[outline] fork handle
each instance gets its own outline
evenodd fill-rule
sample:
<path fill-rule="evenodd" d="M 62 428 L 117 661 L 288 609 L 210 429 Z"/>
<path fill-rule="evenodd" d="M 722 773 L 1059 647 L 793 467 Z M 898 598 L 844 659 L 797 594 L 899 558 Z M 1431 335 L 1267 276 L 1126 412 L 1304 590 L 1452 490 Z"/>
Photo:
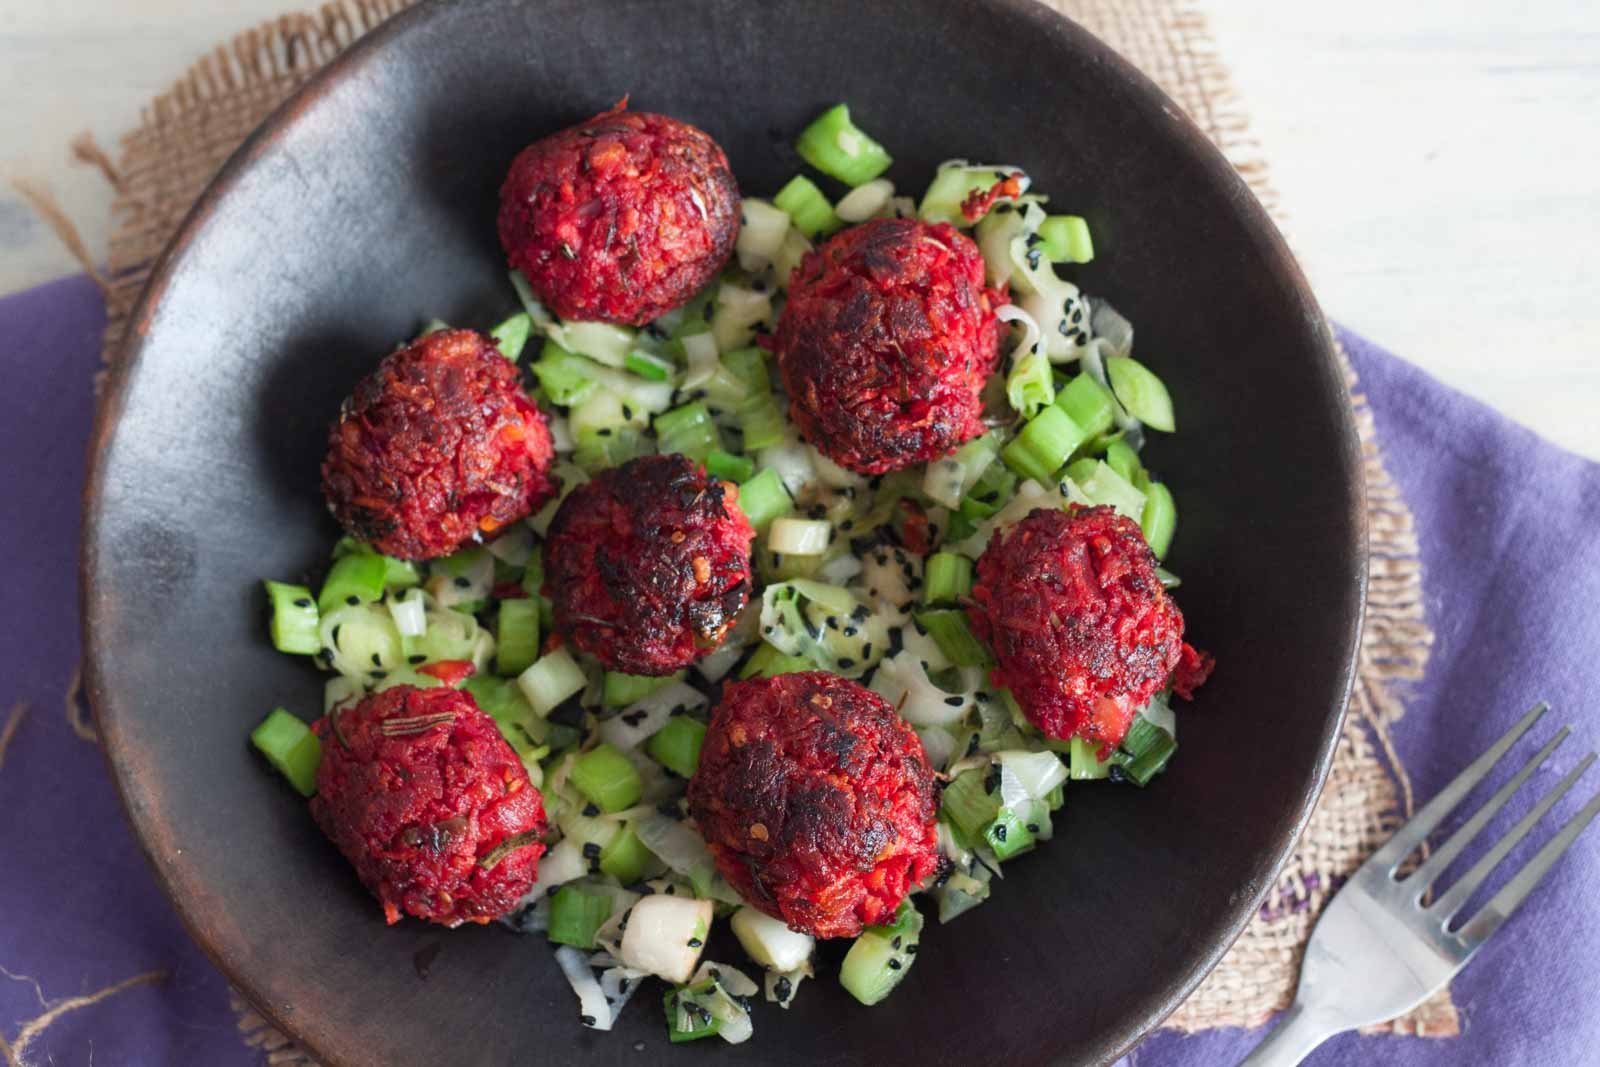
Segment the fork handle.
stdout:
<path fill-rule="evenodd" d="M 1319 1045 L 1343 1029 L 1314 1016 L 1297 1000 L 1262 1042 L 1240 1063 L 1239 1067 L 1295 1067 Z"/>

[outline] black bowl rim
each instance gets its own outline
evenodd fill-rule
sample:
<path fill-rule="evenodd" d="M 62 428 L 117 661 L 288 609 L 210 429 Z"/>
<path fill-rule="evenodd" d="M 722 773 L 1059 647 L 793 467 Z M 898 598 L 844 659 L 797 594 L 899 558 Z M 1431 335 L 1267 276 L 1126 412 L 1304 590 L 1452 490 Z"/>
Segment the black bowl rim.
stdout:
<path fill-rule="evenodd" d="M 299 118 L 333 88 L 379 56 L 390 41 L 458 7 L 504 0 L 426 0 L 389 18 L 325 64 L 251 132 L 208 183 L 153 266 L 118 346 L 91 433 L 83 499 L 83 533 L 79 588 L 84 687 L 92 707 L 117 795 L 153 873 L 189 935 L 224 976 L 280 1031 L 327 1063 L 331 1061 L 303 1042 L 289 1016 L 277 1010 L 256 980 L 234 961 L 222 937 L 211 931 L 178 885 L 174 862 L 158 854 L 154 842 L 161 837 L 161 823 L 135 793 L 141 769 L 119 761 L 125 721 L 96 655 L 94 636 L 104 620 L 95 591 L 104 490 L 105 458 L 118 427 L 129 383 L 142 360 L 150 323 L 187 250 L 222 201 Z M 1036 0 L 977 0 L 982 4 L 1030 19 L 1043 31 L 1067 39 L 1173 119 L 1173 135 L 1181 139 L 1215 182 L 1228 189 L 1293 292 L 1299 314 L 1313 326 L 1322 358 L 1316 363 L 1329 394 L 1345 397 L 1337 412 L 1339 456 L 1346 475 L 1346 505 L 1352 520 L 1354 604 L 1347 636 L 1348 647 L 1312 776 L 1302 787 L 1297 812 L 1288 832 L 1266 849 L 1250 891 L 1235 898 L 1225 933 L 1184 972 L 1158 981 L 1163 987 L 1155 1007 L 1137 1020 L 1105 1062 L 1113 1062 L 1128 1052 L 1184 1001 L 1223 958 L 1256 913 L 1303 832 L 1326 783 L 1355 680 L 1366 608 L 1369 555 L 1363 455 L 1344 372 L 1327 321 L 1285 239 L 1239 173 L 1189 115 L 1145 74 L 1079 23 Z"/>

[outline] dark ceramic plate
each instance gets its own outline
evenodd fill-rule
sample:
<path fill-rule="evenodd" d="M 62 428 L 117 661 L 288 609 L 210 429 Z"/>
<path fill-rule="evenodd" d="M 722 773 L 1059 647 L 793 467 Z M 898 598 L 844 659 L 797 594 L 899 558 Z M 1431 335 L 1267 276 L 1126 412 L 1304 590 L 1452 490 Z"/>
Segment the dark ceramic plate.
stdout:
<path fill-rule="evenodd" d="M 312 82 L 242 147 L 200 202 L 150 281 L 98 429 L 86 506 L 84 575 L 89 684 L 121 795 L 161 881 L 196 938 L 252 1001 L 329 1065 L 740 1060 L 774 1063 L 1109 1061 L 1167 1014 L 1215 963 L 1251 915 L 1303 824 L 1325 778 L 1351 680 L 1364 591 L 1365 541 L 1357 439 L 1323 319 L 1280 238 L 1239 179 L 1172 102 L 1083 30 L 1027 2 L 511 2 L 431 3 L 391 21 Z M 635 105 L 698 123 L 724 144 L 745 191 L 769 195 L 798 165 L 789 143 L 808 118 L 840 99 L 897 157 L 891 177 L 916 190 L 947 156 L 1021 164 L 1060 205 L 1090 219 L 1100 257 L 1078 275 L 1137 324 L 1139 354 L 1172 385 L 1183 434 L 1151 444 L 1147 460 L 1175 487 L 1183 519 L 1173 559 L 1191 635 L 1221 666 L 1183 720 L 1178 759 L 1152 787 L 1075 789 L 1055 844 L 1009 867 L 990 904 L 928 934 L 918 965 L 890 1000 L 868 1011 L 828 978 L 804 985 L 793 1011 L 758 1006 L 756 1038 L 745 1046 L 668 1046 L 658 996 L 641 995 L 609 1035 L 580 1029 L 576 1003 L 543 944 L 494 927 L 446 931 L 409 922 L 391 930 L 291 792 L 248 751 L 246 732 L 269 708 L 320 709 L 321 679 L 267 644 L 258 577 L 297 575 L 322 559 L 335 533 L 317 489 L 325 429 L 354 380 L 428 316 L 484 327 L 514 305 L 494 232 L 496 187 L 524 143 L 605 108 L 627 92 Z M 413 957 L 442 945 L 424 981 Z"/>

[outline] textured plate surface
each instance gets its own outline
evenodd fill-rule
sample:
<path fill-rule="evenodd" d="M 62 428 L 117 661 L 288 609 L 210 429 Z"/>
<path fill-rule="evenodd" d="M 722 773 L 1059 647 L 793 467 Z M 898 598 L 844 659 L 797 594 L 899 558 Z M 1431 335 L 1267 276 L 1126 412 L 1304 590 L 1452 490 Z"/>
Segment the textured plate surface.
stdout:
<path fill-rule="evenodd" d="M 431 4 L 394 19 L 317 78 L 246 144 L 210 188 L 154 274 L 99 425 L 86 504 L 84 574 L 89 683 L 122 797 L 163 884 L 196 937 L 242 990 L 329 1064 L 641 1063 L 712 1056 L 775 1063 L 1108 1061 L 1173 1008 L 1242 929 L 1304 822 L 1326 773 L 1351 680 L 1364 591 L 1365 541 L 1356 437 L 1324 324 L 1299 272 L 1244 184 L 1170 101 L 1081 29 L 1024 1 L 746 4 L 735 0 L 467 2 Z M 828 978 L 805 984 L 791 1012 L 758 1005 L 756 1039 L 741 1048 L 667 1045 L 658 991 L 640 994 L 611 1035 L 580 1030 L 575 1001 L 544 945 L 494 927 L 446 932 L 410 922 L 391 930 L 293 795 L 249 753 L 247 730 L 278 703 L 308 714 L 320 708 L 321 678 L 267 644 L 259 577 L 294 577 L 319 563 L 336 533 L 320 502 L 317 471 L 328 423 L 356 378 L 429 316 L 484 327 L 513 306 L 494 232 L 495 190 L 522 144 L 605 108 L 626 93 L 634 105 L 698 123 L 725 145 L 746 194 L 771 194 L 798 165 L 789 143 L 808 118 L 840 99 L 896 155 L 895 180 L 920 190 L 937 162 L 952 156 L 1023 165 L 1058 208 L 1089 217 L 1100 258 L 1075 274 L 1135 322 L 1138 354 L 1171 384 L 1182 436 L 1152 443 L 1147 460 L 1175 490 L 1183 519 L 1173 557 L 1191 637 L 1221 663 L 1196 705 L 1180 709 L 1182 746 L 1170 772 L 1149 789 L 1075 789 L 1052 845 L 1008 867 L 991 903 L 927 935 L 918 965 L 890 1001 L 867 1011 Z M 443 947 L 422 981 L 412 956 L 436 942 Z"/>

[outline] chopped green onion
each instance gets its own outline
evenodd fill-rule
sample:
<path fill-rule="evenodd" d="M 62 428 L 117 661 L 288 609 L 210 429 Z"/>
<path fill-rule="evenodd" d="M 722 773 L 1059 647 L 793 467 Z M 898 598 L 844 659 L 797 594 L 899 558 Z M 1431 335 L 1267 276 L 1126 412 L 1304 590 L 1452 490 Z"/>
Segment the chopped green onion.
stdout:
<path fill-rule="evenodd" d="M 1055 262 L 1087 263 L 1093 260 L 1094 252 L 1089 229 L 1086 220 L 1078 216 L 1052 216 L 1046 218 L 1040 225 L 1038 230 L 1045 256 Z"/>
<path fill-rule="evenodd" d="M 546 340 L 538 360 L 532 365 L 532 369 L 546 397 L 557 405 L 569 407 L 580 403 L 592 395 L 597 386 L 596 382 L 585 374 L 589 362 L 569 351 L 552 340 Z"/>
<path fill-rule="evenodd" d="M 969 841 L 981 840 L 985 830 L 999 814 L 1001 809 L 998 779 L 999 769 L 978 767 L 965 771 L 946 785 L 941 803 L 941 810 L 947 821 Z"/>
<path fill-rule="evenodd" d="M 1137 716 L 1132 722 L 1120 746 L 1123 757 L 1121 764 L 1123 774 L 1139 786 L 1144 786 L 1164 768 L 1177 748 L 1177 743 L 1171 734 L 1142 716 Z"/>
<path fill-rule="evenodd" d="M 767 537 L 768 550 L 785 555 L 812 556 L 820 555 L 827 550 L 833 530 L 831 523 L 824 519 L 813 520 L 788 517 L 772 519 Z"/>
<path fill-rule="evenodd" d="M 518 676 L 517 683 L 537 715 L 544 716 L 571 696 L 581 691 L 588 683 L 582 669 L 565 648 L 559 648 L 540 658 Z"/>
<path fill-rule="evenodd" d="M 540 626 L 539 604 L 530 597 L 499 600 L 496 654 L 496 673 L 505 676 L 519 675 L 533 665 L 539 654 Z"/>
<path fill-rule="evenodd" d="M 755 465 L 753 460 L 745 456 L 737 455 L 714 448 L 706 457 L 704 463 L 709 475 L 715 478 L 731 481 L 738 484 L 749 480 L 754 473 Z"/>
<path fill-rule="evenodd" d="M 703 723 L 686 715 L 675 715 L 658 731 L 650 737 L 646 744 L 646 752 L 660 764 L 683 779 L 691 778 L 698 766 L 699 756 L 707 728 Z"/>
<path fill-rule="evenodd" d="M 279 652 L 314 655 L 322 649 L 319 634 L 319 611 L 308 587 L 270 581 L 264 582 L 272 612 L 269 628 L 273 645 Z"/>
<path fill-rule="evenodd" d="M 1110 442 L 1105 451 L 1104 460 L 1116 473 L 1129 482 L 1136 484 L 1141 468 L 1138 456 L 1125 442 L 1119 439 Z"/>
<path fill-rule="evenodd" d="M 605 469 L 618 466 L 636 457 L 647 454 L 651 451 L 649 439 L 635 426 L 622 424 L 604 427 L 584 426 L 576 432 L 572 461 L 587 474 L 594 475 Z"/>
<path fill-rule="evenodd" d="M 937 604 L 954 603 L 970 594 L 973 580 L 973 562 L 968 557 L 949 552 L 938 552 L 929 556 L 925 565 L 923 593 L 924 604 Z"/>
<path fill-rule="evenodd" d="M 809 657 L 785 654 L 770 644 L 762 641 L 739 672 L 740 679 L 755 677 L 770 678 L 781 674 L 808 671 L 816 669 L 816 663 Z"/>
<path fill-rule="evenodd" d="M 1140 524 L 1146 540 L 1158 560 L 1164 560 L 1170 548 L 1175 532 L 1177 518 L 1175 501 L 1170 489 L 1162 483 L 1151 482 L 1147 488 L 1145 502 L 1140 518 Z"/>
<path fill-rule="evenodd" d="M 841 963 L 839 983 L 862 1004 L 870 1006 L 884 1000 L 904 978 L 916 959 L 923 921 L 921 914 L 910 901 L 903 901 L 891 925 L 866 928 L 854 942 Z"/>
<path fill-rule="evenodd" d="M 612 898 L 609 894 L 591 893 L 576 885 L 568 884 L 557 887 L 551 897 L 547 938 L 552 942 L 589 950 L 596 948 L 595 935 L 608 920 L 612 910 Z"/>
<path fill-rule="evenodd" d="M 1002 450 L 1002 458 L 1013 470 L 1046 486 L 1053 484 L 1053 475 L 1086 438 L 1084 431 L 1059 407 L 1052 406 L 1046 408 L 1027 423 L 1017 437 Z"/>
<path fill-rule="evenodd" d="M 959 507 L 962 499 L 977 483 L 998 457 L 1000 437 L 998 430 L 970 440 L 950 456 L 927 464 L 922 487 L 924 494 L 939 504 L 952 509 Z"/>
<path fill-rule="evenodd" d="M 703 402 L 696 401 L 656 416 L 654 422 L 659 450 L 663 453 L 681 453 L 701 463 L 713 449 L 719 448 L 721 443 L 716 426 Z"/>
<path fill-rule="evenodd" d="M 308 797 L 316 793 L 316 776 L 321 758 L 321 743 L 315 733 L 303 722 L 279 707 L 269 714 L 251 733 L 251 742 L 300 794 Z"/>
<path fill-rule="evenodd" d="M 842 103 L 823 113 L 802 132 L 796 143 L 796 149 L 801 158 L 818 170 L 854 188 L 880 176 L 891 165 L 892 159 L 886 150 L 862 131 L 851 121 L 848 106 Z"/>
<path fill-rule="evenodd" d="M 813 250 L 812 242 L 798 229 L 791 225 L 772 264 L 777 287 L 782 289 L 787 287 L 795 271 L 805 256 Z"/>
<path fill-rule="evenodd" d="M 1004 861 L 1031 849 L 1035 843 L 1035 836 L 1014 810 L 1001 809 L 995 819 L 983 830 L 983 839 L 998 859 Z"/>
<path fill-rule="evenodd" d="M 383 597 L 388 569 L 386 558 L 375 553 L 355 552 L 335 560 L 317 598 L 318 611 L 325 615 L 338 607 L 376 601 Z"/>
<path fill-rule="evenodd" d="M 569 780 L 580 793 L 607 813 L 625 810 L 638 802 L 642 794 L 642 782 L 638 771 L 623 753 L 610 745 L 603 743 L 579 757 L 573 764 L 569 773 Z"/>
<path fill-rule="evenodd" d="M 1165 432 L 1175 432 L 1175 420 L 1172 400 L 1165 385 L 1154 373 L 1130 357 L 1122 356 L 1106 357 L 1105 367 L 1113 392 L 1126 410 L 1146 426 Z"/>
<path fill-rule="evenodd" d="M 652 381 L 662 382 L 668 380 L 675 368 L 674 364 L 670 361 L 643 351 L 635 349 L 629 352 L 625 358 L 624 365 L 625 369 Z"/>
<path fill-rule="evenodd" d="M 706 332 L 710 329 L 710 321 L 714 313 L 712 302 L 715 295 L 716 286 L 714 282 L 705 288 L 681 309 L 681 317 L 671 333 L 672 339 L 676 341 L 691 336 Z"/>
<path fill-rule="evenodd" d="M 673 680 L 675 676 L 641 676 L 606 670 L 603 681 L 602 700 L 605 705 L 613 707 L 625 707 L 643 699 Z"/>
<path fill-rule="evenodd" d="M 964 613 L 957 608 L 919 611 L 914 616 L 916 624 L 932 638 L 953 665 L 987 667 L 993 666 L 993 660 L 988 650 L 971 631 Z"/>
<path fill-rule="evenodd" d="M 491 330 L 490 335 L 503 355 L 513 362 L 517 361 L 529 338 L 532 326 L 531 318 L 526 311 L 521 311 L 507 318 Z"/>
<path fill-rule="evenodd" d="M 814 238 L 820 235 L 826 236 L 838 230 L 844 224 L 838 218 L 828 200 L 817 186 L 806 177 L 797 175 L 787 183 L 773 199 L 775 205 L 789 215 L 796 229 L 807 238 Z"/>
<path fill-rule="evenodd" d="M 1111 394 L 1089 374 L 1079 374 L 1059 389 L 1055 401 L 1056 406 L 1062 409 L 1083 433 L 1085 439 L 1094 438 L 1106 433 L 1113 427 L 1115 418 L 1115 403 Z"/>
<path fill-rule="evenodd" d="M 735 285 L 725 281 L 718 288 L 712 320 L 710 326 L 718 351 L 731 351 L 750 345 L 756 335 L 756 327 L 767 322 L 772 314 L 772 301 L 770 292 Z"/>
<path fill-rule="evenodd" d="M 767 468 L 739 486 L 738 504 L 753 528 L 760 532 L 775 518 L 788 514 L 793 510 L 794 504 L 777 471 L 772 468 Z"/>
<path fill-rule="evenodd" d="M 785 421 L 783 412 L 773 397 L 769 394 L 750 401 L 740 412 L 739 418 L 745 452 L 752 452 L 783 443 L 785 439 Z"/>
<path fill-rule="evenodd" d="M 645 846 L 631 825 L 625 825 L 622 830 L 603 847 L 600 856 L 600 868 L 602 872 L 615 878 L 625 885 L 639 880 L 644 874 L 654 857 Z"/>
<path fill-rule="evenodd" d="M 945 541 L 952 543 L 957 543 L 965 540 L 977 532 L 977 527 L 972 518 L 963 512 L 958 511 L 951 514 Z"/>

